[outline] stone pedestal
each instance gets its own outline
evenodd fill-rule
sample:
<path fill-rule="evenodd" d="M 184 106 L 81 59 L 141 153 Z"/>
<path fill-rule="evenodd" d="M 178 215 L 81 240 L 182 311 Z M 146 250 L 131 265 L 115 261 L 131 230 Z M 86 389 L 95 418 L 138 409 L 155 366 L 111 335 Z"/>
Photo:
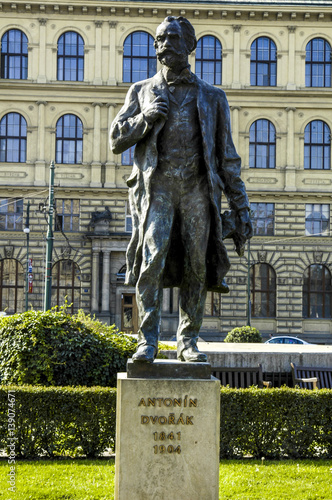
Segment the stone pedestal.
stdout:
<path fill-rule="evenodd" d="M 115 483 L 115 500 L 218 500 L 220 409 L 220 381 L 210 376 L 211 368 L 208 363 L 182 363 L 177 361 L 159 360 L 148 366 L 128 360 L 127 373 L 118 373 L 116 448 Z"/>

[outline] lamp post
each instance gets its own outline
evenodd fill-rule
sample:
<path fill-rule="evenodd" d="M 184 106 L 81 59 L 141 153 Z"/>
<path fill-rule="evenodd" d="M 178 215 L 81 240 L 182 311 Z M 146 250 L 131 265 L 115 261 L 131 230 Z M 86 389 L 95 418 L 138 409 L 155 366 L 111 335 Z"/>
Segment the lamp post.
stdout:
<path fill-rule="evenodd" d="M 52 276 L 52 261 L 53 239 L 53 222 L 54 200 L 54 174 L 55 166 L 54 161 L 51 161 L 50 166 L 49 196 L 48 223 L 48 227 L 46 239 L 46 250 L 45 283 L 44 308 L 44 312 L 51 308 L 51 298 Z"/>
<path fill-rule="evenodd" d="M 251 326 L 251 308 L 250 289 L 250 238 L 248 241 L 248 259 L 247 257 L 248 263 L 247 282 L 247 326 Z"/>
<path fill-rule="evenodd" d="M 29 235 L 30 231 L 29 224 L 30 202 L 30 201 L 28 201 L 27 208 L 27 212 L 25 225 L 24 230 L 23 230 L 26 235 L 26 246 L 27 250 L 26 265 L 26 279 L 25 298 L 25 310 L 28 311 L 28 301 L 29 281 Z"/>

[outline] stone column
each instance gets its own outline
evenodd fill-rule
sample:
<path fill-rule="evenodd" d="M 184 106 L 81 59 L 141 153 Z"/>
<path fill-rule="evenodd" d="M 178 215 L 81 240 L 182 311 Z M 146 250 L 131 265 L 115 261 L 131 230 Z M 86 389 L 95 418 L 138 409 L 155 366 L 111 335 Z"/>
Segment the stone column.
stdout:
<path fill-rule="evenodd" d="M 103 261 L 102 284 L 102 312 L 104 313 L 109 312 L 110 308 L 110 247 L 102 247 L 103 257 Z"/>
<path fill-rule="evenodd" d="M 92 251 L 92 271 L 91 294 L 91 306 L 92 312 L 98 312 L 99 302 L 99 259 L 100 247 L 99 242 L 93 242 Z"/>
<path fill-rule="evenodd" d="M 294 144 L 295 137 L 294 122 L 294 113 L 297 109 L 292 107 L 286 107 L 287 115 L 287 154 L 286 159 L 285 182 L 285 191 L 296 191 L 296 169 L 295 165 Z"/>
<path fill-rule="evenodd" d="M 239 147 L 239 112 L 242 108 L 239 106 L 231 106 L 232 114 L 232 135 L 233 139 L 236 149 L 240 148 Z"/>
<path fill-rule="evenodd" d="M 39 19 L 39 26 L 40 24 L 39 33 L 39 72 L 37 80 L 38 83 L 46 83 L 47 79 L 46 78 L 46 27 L 47 19 Z"/>
<path fill-rule="evenodd" d="M 91 176 L 90 187 L 102 187 L 101 180 L 101 144 L 100 138 L 101 128 L 101 113 L 100 109 L 104 104 L 97 102 L 92 104 L 94 108 L 94 120 L 93 143 L 93 156 L 91 166 Z"/>
<path fill-rule="evenodd" d="M 33 64 L 33 56 L 34 52 L 33 48 L 29 42 L 28 44 L 28 80 L 34 80 L 36 79 L 38 75 L 36 75 L 36 69 Z"/>
<path fill-rule="evenodd" d="M 94 77 L 94 81 L 93 81 L 95 85 L 101 85 L 102 83 L 102 25 L 102 21 L 95 21 L 95 55 L 94 62 L 95 60 Z"/>
<path fill-rule="evenodd" d="M 109 143 L 109 133 L 111 125 L 115 117 L 116 113 L 117 103 L 107 103 L 108 111 L 108 121 L 107 144 L 107 157 L 105 177 L 105 188 L 116 187 L 116 179 L 115 175 L 116 169 L 115 155 L 111 151 Z"/>
<path fill-rule="evenodd" d="M 109 26 L 110 30 L 109 31 L 109 68 L 108 85 L 116 85 L 117 83 L 116 77 L 117 71 L 117 64 L 116 41 L 116 27 L 118 23 L 115 21 L 110 21 Z"/>
<path fill-rule="evenodd" d="M 233 77 L 232 88 L 241 88 L 240 75 L 240 31 L 242 26 L 240 25 L 233 25 Z"/>
<path fill-rule="evenodd" d="M 295 78 L 295 34 L 296 26 L 288 26 L 288 30 L 289 34 L 288 39 L 288 75 L 287 90 L 294 90 L 296 89 Z"/>
<path fill-rule="evenodd" d="M 46 166 L 45 157 L 45 107 L 48 103 L 45 101 L 37 101 L 36 103 L 38 106 L 38 120 L 37 153 L 37 159 L 35 163 L 35 169 L 34 186 L 42 186 L 46 185 L 45 174 L 45 164 Z"/>

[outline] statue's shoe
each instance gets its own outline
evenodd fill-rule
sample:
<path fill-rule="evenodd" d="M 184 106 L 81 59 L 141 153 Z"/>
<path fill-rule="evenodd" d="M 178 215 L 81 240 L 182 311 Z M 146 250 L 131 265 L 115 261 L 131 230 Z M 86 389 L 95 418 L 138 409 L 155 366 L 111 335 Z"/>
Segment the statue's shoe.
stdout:
<path fill-rule="evenodd" d="M 178 358 L 182 361 L 189 362 L 207 362 L 207 358 L 206 354 L 203 353 L 198 350 L 197 347 L 190 347 L 188 348 L 183 350 Z"/>
<path fill-rule="evenodd" d="M 156 356 L 156 350 L 154 346 L 148 345 L 140 345 L 137 350 L 136 352 L 132 357 L 133 362 L 138 362 L 153 363 L 154 360 Z"/>

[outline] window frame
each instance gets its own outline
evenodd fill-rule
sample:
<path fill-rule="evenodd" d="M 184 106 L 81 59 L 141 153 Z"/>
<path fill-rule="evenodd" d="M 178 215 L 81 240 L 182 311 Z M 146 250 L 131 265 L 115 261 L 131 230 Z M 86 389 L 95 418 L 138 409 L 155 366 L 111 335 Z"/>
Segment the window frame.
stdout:
<path fill-rule="evenodd" d="M 329 42 L 323 38 L 319 37 L 315 37 L 308 42 L 306 46 L 305 74 L 305 88 L 330 88 L 332 83 L 331 73 L 332 69 L 332 61 L 331 63 L 332 51 L 331 46 Z M 313 75 L 313 70 L 315 66 L 320 66 L 321 70 L 323 68 L 322 75 Z M 315 51 L 323 54 L 323 60 L 319 60 L 315 61 L 313 54 Z M 324 42 L 324 46 L 323 50 L 319 50 L 312 46 L 316 43 L 319 44 L 319 42 Z M 318 80 L 322 79 L 322 84 L 313 85 L 313 79 L 317 77 L 317 81 Z"/>
<path fill-rule="evenodd" d="M 83 163 L 83 135 L 84 133 L 83 124 L 80 118 L 76 115 L 72 113 L 68 113 L 61 116 L 58 120 L 56 126 L 56 163 L 61 164 L 70 164 L 74 165 Z M 73 125 L 64 125 L 64 121 L 65 117 L 75 117 L 75 133 L 74 137 L 64 135 L 64 131 L 66 127 L 69 128 Z M 66 143 L 74 143 L 74 153 L 71 152 L 65 152 L 65 147 Z M 64 161 L 66 155 L 70 155 L 74 154 L 74 161 Z M 58 136 L 58 130 L 60 126 L 62 131 L 62 136 Z M 79 127 L 81 127 L 81 137 L 79 137 Z M 61 150 L 59 150 L 58 145 L 61 144 Z M 79 143 L 81 145 L 80 150 L 78 147 Z M 78 156 L 81 155 L 81 158 Z M 62 124 L 60 123 L 62 120 Z"/>
<path fill-rule="evenodd" d="M 276 130 L 274 124 L 270 120 L 263 118 L 254 121 L 251 125 L 249 131 L 249 168 L 268 169 L 272 169 L 276 168 Z M 267 141 L 258 141 L 258 135 L 260 132 L 258 129 L 259 122 L 266 123 L 268 127 L 267 134 L 268 138 Z M 266 146 L 267 152 L 265 157 L 265 166 L 257 166 L 259 156 L 258 153 L 259 148 Z M 251 136 L 253 127 L 254 129 L 254 141 L 251 140 Z M 274 133 L 274 141 L 270 138 Z M 254 156 L 251 152 L 252 148 L 254 148 Z M 263 130 L 262 134 L 267 132 Z M 272 166 L 269 165 L 272 163 Z M 271 152 L 273 153 L 271 156 Z"/>
<path fill-rule="evenodd" d="M 80 199 L 66 199 L 60 198 L 62 199 L 56 199 L 55 221 L 54 232 L 79 232 L 80 226 Z M 65 212 L 65 202 L 67 202 L 70 201 L 71 208 L 70 212 Z M 76 201 L 78 204 L 78 212 L 74 212 L 74 205 Z M 73 217 L 77 217 L 77 228 L 76 225 Z M 69 220 L 69 230 L 68 225 L 64 223 Z M 61 222 L 61 227 L 59 227 L 59 222 Z"/>
<path fill-rule="evenodd" d="M 277 86 L 277 47 L 274 41 L 270 37 L 262 36 L 257 38 L 252 42 L 250 50 L 251 51 L 250 62 L 250 86 L 256 86 L 273 87 Z M 264 40 L 268 40 L 268 52 L 269 56 L 268 59 L 259 59 L 259 52 L 260 50 L 264 52 L 264 48 L 259 47 L 259 42 L 264 42 Z M 261 75 L 259 71 L 259 64 L 265 64 L 268 66 L 268 70 L 267 75 Z M 268 84 L 262 83 L 261 85 L 259 82 L 260 77 L 264 78 L 264 76 L 268 76 Z M 272 51 L 275 51 L 275 59 L 272 58 Z M 275 69 L 275 74 L 272 74 L 272 67 L 276 68 Z M 271 84 L 272 78 L 275 78 L 275 82 Z"/>
<path fill-rule="evenodd" d="M 0 231 L 23 231 L 23 214 L 24 206 L 23 199 L 17 198 L 0 198 L 0 217 L 4 217 L 4 230 L 0 226 Z M 13 228 L 8 228 L 9 222 L 9 218 L 13 216 Z M 3 206 L 7 207 L 7 210 L 6 212 L 1 210 Z M 13 211 L 8 210 L 11 206 L 15 207 Z M 17 210 L 17 205 L 19 201 L 19 205 L 21 206 L 19 210 Z M 19 217 L 20 221 L 16 221 Z M 3 201 L 6 203 L 2 204 L 2 202 Z M 15 215 L 17 216 L 15 219 Z"/>
<path fill-rule="evenodd" d="M 305 206 L 305 235 L 311 237 L 326 237 L 330 235 L 330 204 L 319 204 L 307 203 Z M 325 222 L 323 218 L 323 213 L 324 207 L 328 213 L 328 216 L 326 233 L 325 235 L 322 227 L 324 222 Z M 320 207 L 319 210 L 320 214 L 320 218 L 314 218 L 314 216 L 311 220 L 307 220 L 309 216 L 315 214 L 315 207 Z M 315 232 L 314 227 L 315 223 L 320 225 L 319 232 Z M 309 223 L 312 228 L 312 232 L 308 229 Z M 312 207 L 311 211 L 309 213 L 309 207 Z"/>
<path fill-rule="evenodd" d="M 258 262 L 252 265 L 250 269 L 251 307 L 251 316 L 258 318 L 276 318 L 276 299 L 277 295 L 276 282 L 276 272 L 270 264 Z M 259 266 L 266 266 L 267 272 L 267 283 L 272 283 L 272 286 L 270 284 L 266 288 L 262 286 L 260 288 L 256 288 L 256 280 L 257 274 L 254 270 L 259 269 Z M 264 316 L 255 314 L 255 305 L 259 304 L 261 309 L 263 301 L 262 300 L 264 294 L 265 296 L 266 308 L 267 314 Z M 260 300 L 256 300 L 257 294 L 260 294 Z M 270 311 L 270 304 L 272 304 L 272 311 Z M 273 285 L 274 280 L 274 287 Z"/>
<path fill-rule="evenodd" d="M 13 258 L 5 258 L 0 260 L 0 310 L 7 309 L 10 314 L 13 314 L 17 312 L 23 312 L 24 289 L 25 283 L 25 278 L 24 267 L 17 259 Z M 4 261 L 15 261 L 15 284 L 5 285 L 3 284 L 4 270 Z M 9 309 L 9 306 L 5 307 L 3 303 L 3 290 L 8 288 L 9 290 L 14 289 L 14 309 L 13 311 Z M 18 296 L 19 290 L 22 290 L 22 311 L 18 311 L 18 300 L 19 300 Z M 21 270 L 22 284 L 19 284 L 19 266 L 21 266 Z"/>
<path fill-rule="evenodd" d="M 58 38 L 57 49 L 57 81 L 74 81 L 79 82 L 84 81 L 84 48 L 85 46 L 83 37 L 78 33 L 74 31 L 70 30 L 65 32 Z M 66 54 L 66 37 L 68 38 L 69 35 L 76 35 L 76 44 L 72 44 L 67 41 L 67 47 L 70 45 L 76 45 L 76 54 Z M 66 68 L 66 63 L 68 60 L 71 64 L 74 60 L 76 65 L 75 70 L 75 78 L 71 78 L 72 70 L 70 67 L 70 78 L 67 77 L 68 68 Z M 60 43 L 63 47 L 63 53 L 59 55 L 59 47 Z M 82 63 L 82 69 L 80 66 Z M 82 54 L 79 52 L 82 51 Z M 61 72 L 62 74 L 62 79 L 61 76 Z"/>
<path fill-rule="evenodd" d="M 6 31 L 1 39 L 1 79 L 26 80 L 28 77 L 28 40 L 27 36 L 23 31 L 19 29 L 14 28 Z M 20 34 L 20 52 L 14 52 L 10 51 L 10 42 L 9 37 L 11 32 Z M 19 70 L 20 76 L 18 77 L 9 76 L 12 69 L 11 62 L 15 58 L 19 58 Z M 5 53 L 3 48 L 5 43 L 7 43 L 7 50 Z M 6 41 L 3 39 L 7 36 L 8 40 Z"/>
<path fill-rule="evenodd" d="M 133 166 L 134 154 L 136 145 L 135 145 L 133 146 L 132 146 L 126 150 L 121 154 L 121 164 L 124 166 Z"/>
<path fill-rule="evenodd" d="M 138 81 L 152 77 L 156 73 L 157 67 L 157 58 L 155 52 L 154 45 L 153 47 L 154 40 L 153 36 L 149 33 L 140 29 L 129 34 L 124 41 L 123 46 L 123 68 L 122 75 L 123 83 L 135 83 Z M 135 35 L 139 35 L 143 34 L 147 36 L 146 55 L 133 55 L 134 40 Z M 134 79 L 133 74 L 133 62 L 137 60 L 140 61 L 146 61 L 147 65 L 146 71 L 140 71 L 138 79 Z M 129 50 L 130 54 L 126 55 L 126 42 L 129 46 Z M 126 61 L 129 61 L 129 69 L 126 69 Z M 129 77 L 125 76 L 129 72 Z M 150 55 L 152 51 L 154 55 Z"/>
<path fill-rule="evenodd" d="M 332 295 L 331 276 L 331 272 L 325 264 L 311 264 L 305 269 L 303 277 L 303 286 L 302 290 L 303 296 L 303 301 L 302 314 L 305 319 L 327 319 L 331 318 L 332 306 Z M 311 276 L 313 267 L 320 267 L 322 272 L 321 283 L 317 282 L 315 287 L 313 291 L 311 287 Z M 320 296 L 322 299 L 322 316 L 311 316 L 310 313 L 311 306 L 314 305 L 316 310 L 318 306 L 317 300 Z M 327 273 L 330 281 L 330 290 L 327 290 L 326 283 L 326 277 Z M 329 301 L 329 315 L 327 315 L 327 301 Z M 315 303 L 313 305 L 313 298 Z"/>
<path fill-rule="evenodd" d="M 304 132 L 304 170 L 331 170 L 331 130 L 327 123 L 322 120 L 311 120 L 306 126 Z M 313 142 L 313 137 L 316 133 L 312 128 L 317 124 L 321 124 L 323 128 L 322 132 L 317 131 L 317 136 L 321 133 L 323 138 L 322 142 Z M 313 152 L 316 148 L 320 148 L 321 154 L 321 166 L 313 166 L 314 160 Z M 328 136 L 328 140 L 326 140 L 326 136 Z M 327 164 L 327 167 L 324 165 Z M 308 157 L 308 161 L 306 160 Z"/>
<path fill-rule="evenodd" d="M 5 114 L 0 121 L 0 163 L 26 163 L 27 139 L 27 123 L 25 118 L 19 113 L 14 112 L 10 112 Z M 19 125 L 14 124 L 12 125 L 8 123 L 10 116 L 15 116 L 19 117 Z M 8 133 L 9 126 L 14 128 L 16 132 L 16 126 L 18 129 L 16 135 Z M 10 153 L 14 156 L 15 151 L 18 154 L 17 159 L 8 159 Z M 15 149 L 13 148 L 9 149 L 8 146 L 11 143 L 19 146 Z M 4 135 L 2 135 L 2 129 L 4 126 L 6 130 Z M 1 147 L 4 140 L 5 147 Z M 5 125 L 2 124 L 5 119 Z"/>
<path fill-rule="evenodd" d="M 70 290 L 72 296 L 68 300 L 68 307 L 69 311 L 73 314 L 77 312 L 81 307 L 81 295 L 82 289 L 81 276 L 81 272 L 80 268 L 76 262 L 71 259 L 61 259 L 54 263 L 52 267 L 52 287 L 51 292 L 53 305 L 60 306 L 64 304 L 59 304 L 60 295 L 60 291 L 63 290 L 67 291 Z M 63 262 L 71 263 L 71 284 L 60 285 L 61 273 L 61 266 Z M 75 286 L 75 272 L 76 268 L 78 270 L 79 280 L 79 285 Z M 78 304 L 75 303 L 75 291 L 79 291 L 78 298 L 79 296 Z"/>
<path fill-rule="evenodd" d="M 195 60 L 195 73 L 198 77 L 207 82 L 213 85 L 222 85 L 222 45 L 219 39 L 212 35 L 204 35 L 198 40 L 197 44 Z M 213 49 L 208 49 L 213 51 L 214 55 L 213 58 L 206 58 L 203 56 L 204 52 L 204 40 L 207 44 L 212 39 L 214 43 Z M 204 78 L 204 63 L 213 63 L 213 81 L 207 78 Z M 217 65 L 220 64 L 220 78 L 217 82 L 217 76 L 219 77 L 217 73 Z M 217 58 L 217 53 L 220 49 L 220 58 L 221 59 Z M 200 63 L 200 69 L 196 66 Z M 218 43 L 220 47 L 219 50 Z"/>
<path fill-rule="evenodd" d="M 250 206 L 251 217 L 253 229 L 253 236 L 274 236 L 275 226 L 275 203 L 259 202 L 252 202 Z M 264 234 L 258 233 L 258 226 L 257 221 L 264 221 Z M 272 220 L 272 230 L 270 233 L 268 230 L 268 225 L 270 220 Z M 260 217 L 259 210 L 264 209 L 264 215 Z M 271 213 L 271 217 L 268 212 L 269 205 L 271 205 L 272 210 Z M 257 217 L 254 217 L 254 209 L 257 213 Z"/>

